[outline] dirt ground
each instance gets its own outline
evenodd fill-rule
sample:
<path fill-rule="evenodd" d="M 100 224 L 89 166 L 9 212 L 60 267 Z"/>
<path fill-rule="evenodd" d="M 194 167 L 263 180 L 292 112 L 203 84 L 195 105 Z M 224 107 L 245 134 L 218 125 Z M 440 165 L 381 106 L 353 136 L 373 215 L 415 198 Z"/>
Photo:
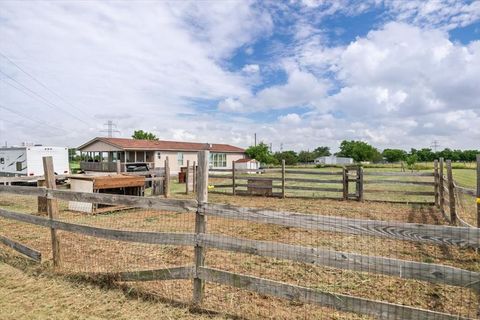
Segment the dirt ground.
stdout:
<path fill-rule="evenodd" d="M 334 293 L 340 293 L 461 315 L 474 318 L 478 304 L 478 296 L 471 290 L 445 285 L 402 279 L 363 272 L 356 272 L 275 259 L 209 249 L 207 253 L 206 264 L 211 267 L 309 287 Z M 480 258 L 473 250 L 442 246 L 437 246 L 363 236 L 331 233 L 209 217 L 208 222 L 208 232 L 252 239 L 264 240 L 380 256 L 449 265 L 480 272 Z M 174 266 L 191 265 L 193 260 L 193 248 L 135 244 L 100 239 L 63 232 L 59 232 L 62 245 L 62 267 L 58 276 L 65 278 L 71 283 L 73 275 L 84 272 L 108 272 L 162 268 Z M 281 199 L 250 197 L 235 197 L 215 194 L 208 197 L 210 202 L 227 203 L 249 207 L 260 207 L 306 213 L 355 218 L 438 224 L 445 224 L 444 218 L 433 207 L 377 203 L 344 202 L 329 200 Z M 265 318 L 274 319 L 367 319 L 360 316 L 304 304 L 286 301 L 214 284 L 208 283 L 206 287 L 206 297 L 203 306 L 207 313 L 217 312 L 223 317 L 249 319 Z M 62 212 L 60 216 L 62 220 L 114 229 L 186 232 L 193 232 L 195 215 L 137 209 L 92 216 L 66 211 L 66 203 L 61 203 Z M 141 300 L 157 299 L 175 305 L 185 306 L 191 301 L 192 281 L 179 280 L 114 284 L 108 284 L 114 287 L 137 293 Z M 45 261 L 41 267 L 23 264 L 20 269 L 27 273 L 44 274 L 50 270 L 50 237 L 47 229 L 0 219 L 1 234 L 23 242 L 42 252 Z M 31 197 L 0 195 L 0 207 L 11 210 L 34 213 L 36 201 Z M 10 253 L 2 258 L 4 262 L 14 266 L 16 254 Z M 74 279 L 74 285 L 85 285 L 82 280 Z M 178 313 L 186 312 L 184 307 L 179 307 Z"/>

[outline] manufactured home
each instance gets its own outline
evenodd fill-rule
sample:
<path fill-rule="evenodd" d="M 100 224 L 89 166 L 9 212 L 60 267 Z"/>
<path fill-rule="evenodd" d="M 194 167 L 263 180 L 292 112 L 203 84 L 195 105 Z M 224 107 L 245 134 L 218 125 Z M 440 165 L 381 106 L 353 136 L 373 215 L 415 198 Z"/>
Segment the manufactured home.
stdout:
<path fill-rule="evenodd" d="M 44 174 L 43 163 L 43 157 L 47 156 L 51 156 L 53 159 L 54 170 L 56 174 L 69 174 L 69 167 L 68 148 L 64 147 L 29 146 L 22 146 L 20 147 L 8 147 L 0 148 L 0 176 L 40 176 Z"/>
<path fill-rule="evenodd" d="M 120 161 L 120 171 L 127 171 L 128 166 L 140 163 L 147 163 L 150 169 L 154 169 L 160 167 L 164 167 L 167 157 L 171 174 L 177 174 L 187 163 L 188 160 L 192 166 L 194 161 L 198 162 L 197 155 L 199 151 L 210 150 L 210 157 L 209 162 L 210 168 L 217 169 L 231 169 L 233 161 L 245 158 L 245 150 L 238 147 L 226 144 L 221 144 L 201 143 L 177 141 L 153 140 L 142 140 L 122 138 L 113 138 L 97 137 L 78 147 L 83 161 L 81 161 L 80 166 L 82 170 L 88 173 L 99 172 L 117 172 L 117 161 Z"/>

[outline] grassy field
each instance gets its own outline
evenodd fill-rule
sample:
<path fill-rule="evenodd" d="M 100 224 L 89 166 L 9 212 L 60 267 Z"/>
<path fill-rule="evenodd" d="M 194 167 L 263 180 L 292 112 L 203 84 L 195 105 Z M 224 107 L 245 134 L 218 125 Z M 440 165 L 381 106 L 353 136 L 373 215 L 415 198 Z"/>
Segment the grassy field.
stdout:
<path fill-rule="evenodd" d="M 1 262 L 18 267 L 22 272 L 16 276 L 0 268 L 0 274 L 5 278 L 24 276 L 33 280 L 13 281 L 9 292 L 13 301 L 21 301 L 29 283 L 38 279 L 47 281 L 34 289 L 39 296 L 48 296 L 49 287 L 60 285 L 67 292 L 78 292 L 81 297 L 79 304 L 101 308 L 98 314 L 108 314 L 108 310 L 122 303 L 129 311 L 124 311 L 135 319 L 135 306 L 129 306 L 130 300 L 122 296 L 122 292 L 135 293 L 134 303 L 147 308 L 136 318 L 149 318 L 147 313 L 156 308 L 168 319 L 177 313 L 182 317 L 201 317 L 216 311 L 218 317 L 254 319 L 260 318 L 279 319 L 367 319 L 360 316 L 272 298 L 219 285 L 207 284 L 203 315 L 188 314 L 185 306 L 191 299 L 192 282 L 183 280 L 120 284 L 90 284 L 74 275 L 85 272 L 142 270 L 192 264 L 193 248 L 125 243 L 59 232 L 62 245 L 62 267 L 54 279 L 49 267 L 50 241 L 47 229 L 0 219 L 2 234 L 25 243 L 41 251 L 47 261 L 39 267 L 31 264 L 19 264 L 17 255 L 2 247 Z M 212 267 L 324 290 L 436 310 L 473 317 L 479 299 L 472 291 L 455 287 L 361 272 L 356 272 L 236 253 L 208 249 L 207 264 Z M 480 272 L 480 258 L 473 250 L 415 244 L 410 242 L 283 227 L 210 217 L 208 221 L 208 232 L 251 239 L 264 240 L 424 262 L 435 262 Z M 256 197 L 236 197 L 210 193 L 209 202 L 228 203 L 250 207 L 261 207 L 333 216 L 439 224 L 446 223 L 438 212 L 432 207 L 377 203 L 365 203 L 307 199 L 283 199 Z M 99 227 L 132 230 L 193 232 L 195 215 L 137 209 L 92 216 L 66 211 L 66 203 L 62 202 L 60 219 Z M 36 199 L 32 197 L 0 195 L 0 207 L 33 214 L 36 210 Z M 71 306 L 65 305 L 71 314 L 62 314 L 64 318 L 95 318 L 95 312 L 78 310 L 73 300 Z M 194 197 L 183 195 L 184 185 L 172 184 L 172 192 L 175 197 Z M 106 305 L 96 302 L 104 297 L 102 288 L 109 288 Z M 19 316 L 34 317 L 34 313 L 18 308 Z M 11 310 L 14 305 L 0 299 L 2 304 Z M 169 304 L 149 305 L 151 299 Z M 82 294 L 84 288 L 93 291 L 92 295 Z"/>
<path fill-rule="evenodd" d="M 141 299 L 133 293 L 117 288 L 103 288 L 97 285 L 70 280 L 53 275 L 43 274 L 33 274 L 16 266 L 16 268 L 2 261 L 10 261 L 14 258 L 0 252 L 0 319 L 146 319 L 225 319 L 213 314 L 195 314 L 190 312 L 186 306 L 175 306 L 153 299 Z"/>

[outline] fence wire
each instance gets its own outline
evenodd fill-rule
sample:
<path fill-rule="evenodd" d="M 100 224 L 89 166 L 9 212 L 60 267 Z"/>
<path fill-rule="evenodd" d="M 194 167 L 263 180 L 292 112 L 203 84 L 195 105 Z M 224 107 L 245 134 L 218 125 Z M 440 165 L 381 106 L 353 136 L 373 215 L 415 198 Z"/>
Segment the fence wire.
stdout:
<path fill-rule="evenodd" d="M 392 305 L 384 306 L 384 316 L 393 319 L 448 319 L 443 314 L 472 319 L 479 316 L 479 286 L 480 258 L 475 249 L 480 247 L 474 229 L 446 228 L 439 234 L 433 226 L 446 227 L 447 223 L 438 209 L 432 206 L 349 202 L 312 199 L 279 199 L 260 197 L 239 197 L 209 194 L 209 202 L 212 206 L 206 208 L 207 222 L 206 233 L 195 238 L 206 249 L 205 268 L 227 272 L 218 274 L 217 280 L 229 279 L 229 285 L 207 281 L 202 308 L 233 316 L 250 319 L 264 318 L 277 319 L 371 319 L 385 317 L 360 314 L 372 312 L 379 300 Z M 129 242 L 107 239 L 65 231 L 58 231 L 61 248 L 61 266 L 56 270 L 70 275 L 136 272 L 194 265 L 194 250 L 192 245 L 179 246 Z M 70 210 L 68 201 L 58 200 L 59 212 L 57 220 L 92 227 L 128 231 L 186 233 L 195 233 L 195 212 L 177 212 L 137 208 L 107 209 L 97 214 L 88 214 Z M 52 260 L 50 231 L 46 228 L 0 217 L 0 235 L 13 239 L 40 251 L 44 261 Z M 192 280 L 170 280 L 166 281 L 119 281 L 121 285 L 145 294 L 188 304 L 192 296 Z M 0 208 L 31 215 L 39 215 L 37 197 L 0 193 Z M 468 200 L 459 194 L 458 205 L 467 220 Z M 421 310 L 430 310 L 437 313 L 427 315 Z M 232 206 L 213 205 L 216 203 L 232 204 Z M 214 271 L 205 274 L 214 277 Z M 284 298 L 271 297 L 273 293 Z M 193 198 L 195 194 L 182 196 Z M 425 230 L 418 224 L 427 225 Z M 473 244 L 469 239 L 477 239 Z"/>

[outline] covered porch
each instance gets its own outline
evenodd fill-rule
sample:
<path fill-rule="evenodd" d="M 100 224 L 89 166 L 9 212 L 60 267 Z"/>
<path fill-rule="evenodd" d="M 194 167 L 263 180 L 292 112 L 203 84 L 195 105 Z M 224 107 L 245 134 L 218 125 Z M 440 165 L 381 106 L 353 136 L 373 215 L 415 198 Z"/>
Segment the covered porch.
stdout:
<path fill-rule="evenodd" d="M 126 165 L 133 163 L 147 163 L 150 169 L 155 169 L 155 151 L 135 150 L 130 150 L 128 151 L 81 151 L 80 154 L 81 159 L 80 164 L 80 168 L 85 171 L 114 172 L 120 171 L 121 172 L 125 172 Z M 118 166 L 117 162 L 119 162 L 120 170 L 116 167 Z"/>

